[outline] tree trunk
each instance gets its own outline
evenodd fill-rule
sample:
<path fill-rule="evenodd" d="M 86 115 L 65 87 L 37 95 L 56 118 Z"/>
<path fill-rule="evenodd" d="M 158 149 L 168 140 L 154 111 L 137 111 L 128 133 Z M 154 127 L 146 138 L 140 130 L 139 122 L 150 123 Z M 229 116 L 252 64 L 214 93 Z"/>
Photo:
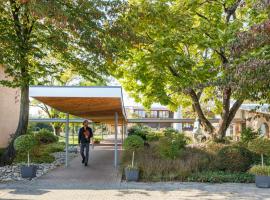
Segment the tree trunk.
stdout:
<path fill-rule="evenodd" d="M 222 119 L 221 119 L 219 124 L 219 128 L 216 134 L 216 137 L 220 139 L 224 138 L 226 136 L 226 132 L 233 119 L 234 118 L 236 113 L 239 109 L 243 102 L 242 100 L 237 100 L 231 108 L 232 109 L 226 110 L 223 107 L 223 110 Z"/>
<path fill-rule="evenodd" d="M 194 90 L 191 90 L 188 92 L 193 102 L 193 106 L 203 127 L 205 131 L 206 131 L 211 135 L 213 135 L 214 131 L 214 128 L 210 121 L 208 120 L 204 114 L 199 101 L 199 97 L 198 96 Z"/>
<path fill-rule="evenodd" d="M 29 116 L 29 85 L 25 85 L 21 87 L 21 91 L 20 108 L 19 122 L 15 133 L 12 137 L 10 142 L 8 146 L 2 156 L 0 162 L 1 160 L 0 164 L 1 166 L 9 164 L 11 164 L 13 160 L 15 157 L 15 150 L 13 145 L 14 141 L 17 137 L 26 133 L 27 131 Z"/>
<path fill-rule="evenodd" d="M 55 125 L 53 126 L 55 135 L 60 136 L 61 130 L 61 126 L 57 125 Z"/>

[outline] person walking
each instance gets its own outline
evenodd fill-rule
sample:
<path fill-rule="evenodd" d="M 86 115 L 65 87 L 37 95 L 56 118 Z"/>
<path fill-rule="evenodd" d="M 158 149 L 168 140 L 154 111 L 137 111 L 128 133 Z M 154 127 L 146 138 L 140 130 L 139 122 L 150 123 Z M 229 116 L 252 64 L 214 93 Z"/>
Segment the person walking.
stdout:
<path fill-rule="evenodd" d="M 88 165 L 89 153 L 89 146 L 91 142 L 91 138 L 93 138 L 93 134 L 92 129 L 88 126 L 89 124 L 88 120 L 86 120 L 83 122 L 83 126 L 84 127 L 80 128 L 78 136 L 78 143 L 80 146 L 80 153 L 82 157 L 82 163 L 86 166 Z"/>

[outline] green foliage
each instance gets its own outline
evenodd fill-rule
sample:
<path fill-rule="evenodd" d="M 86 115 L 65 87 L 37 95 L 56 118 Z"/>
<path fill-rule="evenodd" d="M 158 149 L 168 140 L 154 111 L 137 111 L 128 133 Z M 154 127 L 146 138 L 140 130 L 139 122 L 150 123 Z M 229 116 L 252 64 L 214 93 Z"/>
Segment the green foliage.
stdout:
<path fill-rule="evenodd" d="M 252 128 L 245 128 L 245 129 L 241 131 L 241 136 L 240 138 L 241 142 L 247 143 L 256 138 L 260 135 L 259 134 L 257 131 L 252 130 Z"/>
<path fill-rule="evenodd" d="M 35 146 L 35 147 L 30 153 L 31 158 L 31 162 L 36 163 L 51 163 L 55 160 L 54 156 L 51 155 L 51 153 L 64 151 L 65 145 L 64 143 L 53 143 L 49 144 L 43 144 Z M 18 152 L 14 161 L 15 163 L 19 163 L 24 162 L 27 158 L 27 153 L 25 152 Z"/>
<path fill-rule="evenodd" d="M 44 144 L 53 143 L 58 141 L 58 137 L 53 134 L 53 133 L 46 129 L 42 129 L 37 133 L 35 134 L 35 138 L 38 143 L 40 144 Z"/>
<path fill-rule="evenodd" d="M 188 140 L 188 138 L 183 134 L 178 134 L 172 135 L 170 132 L 169 136 L 171 137 L 167 136 L 160 138 L 159 143 L 159 150 L 161 157 L 165 158 L 166 159 L 174 159 L 181 154 L 181 153 L 187 144 Z"/>
<path fill-rule="evenodd" d="M 215 161 L 216 168 L 223 171 L 238 172 L 246 172 L 250 167 L 253 162 L 253 158 L 252 154 L 249 150 L 242 146 L 236 145 L 232 145 L 230 146 L 226 146 L 219 150 L 218 154 L 217 152 L 217 157 Z"/>
<path fill-rule="evenodd" d="M 143 147 L 144 147 L 144 140 L 140 137 L 136 135 L 130 135 L 132 136 L 128 136 L 125 140 L 123 144 L 124 149 L 128 151 L 135 151 Z"/>
<path fill-rule="evenodd" d="M 4 67 L 7 75 L 13 77 L 12 81 L 4 80 L 0 80 L 1 84 L 14 87 L 21 86 L 27 86 L 30 84 L 48 83 L 47 75 L 57 79 L 66 69 L 85 77 L 89 80 L 101 80 L 106 72 L 104 65 L 104 49 L 102 49 L 104 37 L 109 33 L 105 31 L 105 25 L 114 18 L 115 13 L 121 1 L 96 1 L 98 0 L 85 1 L 82 6 L 73 1 L 60 1 L 51 1 L 50 3 L 39 1 L 7 1 L 0 4 L 0 30 L 1 34 L 0 41 L 0 62 Z"/>
<path fill-rule="evenodd" d="M 132 127 L 128 129 L 128 136 L 136 135 L 140 137 L 145 141 L 148 133 L 150 132 L 150 128 L 149 128 L 145 126 L 139 125 L 136 125 L 132 126 Z"/>
<path fill-rule="evenodd" d="M 157 141 L 164 136 L 164 133 L 161 131 L 151 131 L 147 133 L 146 138 L 146 139 L 148 142 Z"/>
<path fill-rule="evenodd" d="M 46 129 L 50 131 L 51 132 L 53 132 L 53 130 L 52 126 L 47 123 L 37 122 L 29 122 L 28 129 L 28 131 L 33 132 L 38 131 L 42 129 Z"/>
<path fill-rule="evenodd" d="M 138 166 L 134 165 L 133 166 L 130 164 L 128 165 L 127 165 L 126 169 L 131 170 L 139 170 Z"/>
<path fill-rule="evenodd" d="M 251 151 L 257 153 L 257 154 L 270 155 L 270 140 L 262 137 L 258 137 L 260 138 L 257 138 L 249 142 L 248 147 Z"/>
<path fill-rule="evenodd" d="M 201 172 L 190 175 L 187 180 L 193 182 L 201 182 L 220 183 L 230 182 L 233 183 L 253 183 L 254 181 L 254 176 L 250 174 L 246 173 L 235 173 L 220 171 L 203 171 L 205 172 Z"/>
<path fill-rule="evenodd" d="M 226 137 L 218 138 L 213 138 L 213 142 L 215 143 L 230 144 L 232 140 L 233 139 L 229 136 L 224 136 Z"/>
<path fill-rule="evenodd" d="M 115 61 L 111 71 L 120 81 L 127 92 L 139 102 L 148 107 L 157 102 L 168 106 L 175 111 L 179 105 L 186 107 L 196 103 L 203 105 L 213 105 L 211 109 L 216 114 L 225 113 L 225 116 L 235 114 L 222 103 L 223 98 L 229 103 L 232 97 L 237 100 L 231 109 L 237 109 L 245 99 L 262 100 L 269 94 L 270 79 L 269 72 L 269 55 L 269 32 L 266 36 L 267 42 L 258 46 L 250 51 L 238 55 L 231 53 L 235 50 L 239 50 L 238 46 L 244 46 L 243 43 L 254 47 L 253 38 L 259 38 L 260 28 L 251 40 L 241 35 L 252 35 L 253 25 L 261 23 L 268 19 L 269 6 L 257 6 L 258 1 L 249 1 L 243 4 L 236 1 L 226 1 L 222 2 L 179 0 L 151 1 L 139 0 L 137 1 L 129 1 L 126 12 L 122 13 L 114 25 L 119 34 L 111 39 L 116 52 Z M 210 125 L 202 120 L 202 124 L 209 129 Z M 223 118 L 225 124 L 231 121 L 227 119 L 232 117 Z M 221 136 L 225 135 L 226 130 L 222 130 Z M 199 113 L 200 109 L 196 108 L 195 112 Z M 203 114 L 205 117 L 207 112 L 203 110 Z M 259 14 L 255 18 L 254 13 Z"/>
<path fill-rule="evenodd" d="M 270 166 L 266 166 L 256 165 L 252 167 L 249 171 L 249 173 L 256 175 L 263 176 L 270 176 Z"/>
<path fill-rule="evenodd" d="M 35 139 L 33 135 L 29 134 L 25 135 L 23 135 L 16 138 L 14 142 L 14 147 L 16 151 L 21 152 L 28 152 L 32 150 L 33 150 L 34 147 L 38 144 Z"/>
<path fill-rule="evenodd" d="M 163 130 L 164 136 L 169 137 L 173 137 L 173 135 L 180 134 L 179 131 L 176 130 L 172 128 L 167 128 Z"/>

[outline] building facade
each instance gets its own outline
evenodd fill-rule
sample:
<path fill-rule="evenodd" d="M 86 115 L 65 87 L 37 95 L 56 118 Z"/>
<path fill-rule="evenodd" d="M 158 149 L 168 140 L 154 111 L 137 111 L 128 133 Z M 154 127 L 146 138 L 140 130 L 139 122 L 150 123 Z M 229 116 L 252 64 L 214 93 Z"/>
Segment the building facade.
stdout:
<path fill-rule="evenodd" d="M 3 148 L 7 146 L 9 142 L 11 136 L 15 133 L 18 123 L 19 118 L 20 102 L 20 90 L 6 87 L 0 86 L 0 148 Z M 7 79 L 6 75 L 5 75 L 3 66 L 0 65 L 0 80 L 4 80 Z"/>
<path fill-rule="evenodd" d="M 240 138 L 241 131 L 246 128 L 250 128 L 254 130 L 255 131 L 259 131 L 260 134 L 265 137 L 270 138 L 270 116 L 269 105 L 263 105 L 263 106 L 256 104 L 243 104 L 236 114 L 235 118 L 235 122 L 232 123 L 228 131 L 227 132 L 227 136 L 231 136 L 235 140 L 239 140 Z"/>

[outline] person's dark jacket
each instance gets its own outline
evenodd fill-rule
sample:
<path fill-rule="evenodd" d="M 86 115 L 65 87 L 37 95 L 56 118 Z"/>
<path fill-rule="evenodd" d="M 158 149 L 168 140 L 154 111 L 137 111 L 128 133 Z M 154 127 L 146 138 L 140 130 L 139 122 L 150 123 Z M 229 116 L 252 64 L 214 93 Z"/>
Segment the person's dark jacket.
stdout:
<path fill-rule="evenodd" d="M 93 133 L 91 128 L 89 127 L 86 128 L 86 131 L 87 129 L 89 133 L 90 133 L 87 138 L 85 137 L 84 132 L 85 130 L 83 126 L 82 128 L 80 128 L 78 137 L 78 141 L 79 145 L 81 143 L 90 143 L 90 138 L 94 137 L 93 136 Z"/>

